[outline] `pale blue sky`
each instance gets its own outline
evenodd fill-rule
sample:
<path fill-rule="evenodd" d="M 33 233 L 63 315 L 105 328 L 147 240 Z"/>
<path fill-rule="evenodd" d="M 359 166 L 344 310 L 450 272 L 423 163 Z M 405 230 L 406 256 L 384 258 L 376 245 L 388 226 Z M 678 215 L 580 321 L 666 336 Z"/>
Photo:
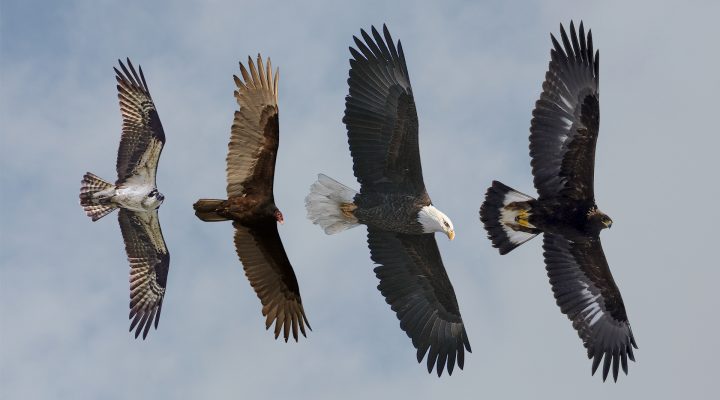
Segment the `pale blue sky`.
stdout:
<path fill-rule="evenodd" d="M 449 397 L 514 398 L 708 398 L 717 391 L 718 362 L 717 238 L 717 110 L 720 85 L 718 2 L 532 1 L 394 2 L 102 1 L 1 1 L 0 12 L 0 395 L 3 399 L 264 398 L 368 399 Z M 378 291 L 363 227 L 329 237 L 305 218 L 304 197 L 319 171 L 356 188 L 342 117 L 352 34 L 384 22 L 403 44 L 418 107 L 425 182 L 436 206 L 451 217 L 458 233 L 455 241 L 437 238 L 456 293 L 474 352 L 466 357 L 465 370 L 438 379 L 415 361 L 415 349 Z M 482 196 L 493 178 L 533 195 L 528 152 L 529 120 L 549 61 L 550 33 L 571 19 L 584 20 L 601 52 L 601 130 L 597 152 L 596 193 L 598 204 L 616 223 L 601 235 L 610 266 L 623 295 L 639 348 L 629 373 L 613 385 L 593 376 L 580 339 L 554 302 L 542 260 L 541 240 L 536 239 L 503 257 L 491 248 L 477 216 Z M 232 245 L 232 225 L 201 223 L 190 208 L 198 197 L 224 197 L 225 156 L 235 102 L 232 77 L 239 61 L 260 52 L 280 68 L 281 143 L 276 174 L 275 197 L 287 220 L 280 232 L 299 279 L 304 304 L 314 330 L 297 344 L 277 341 L 265 330 L 259 302 L 247 282 Z M 140 342 L 127 333 L 128 266 L 115 214 L 93 224 L 78 205 L 79 182 L 86 170 L 113 181 L 121 123 L 112 67 L 125 56 L 142 66 L 168 137 L 158 172 L 158 188 L 167 196 L 159 214 L 172 260 L 160 326 Z"/>

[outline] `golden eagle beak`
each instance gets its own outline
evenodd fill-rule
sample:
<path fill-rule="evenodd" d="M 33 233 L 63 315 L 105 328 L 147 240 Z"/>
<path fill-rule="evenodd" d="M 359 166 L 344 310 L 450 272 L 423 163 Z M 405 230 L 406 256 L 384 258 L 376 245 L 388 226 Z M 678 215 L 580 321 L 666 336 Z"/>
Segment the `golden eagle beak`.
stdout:
<path fill-rule="evenodd" d="M 454 230 L 450 230 L 446 233 L 449 239 L 450 240 L 454 240 L 455 236 L 455 234 Z"/>

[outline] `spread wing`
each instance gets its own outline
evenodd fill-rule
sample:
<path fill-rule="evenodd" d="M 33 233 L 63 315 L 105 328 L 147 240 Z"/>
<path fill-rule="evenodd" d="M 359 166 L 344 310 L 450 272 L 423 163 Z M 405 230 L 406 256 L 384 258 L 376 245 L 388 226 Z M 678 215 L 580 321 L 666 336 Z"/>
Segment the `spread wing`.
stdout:
<path fill-rule="evenodd" d="M 263 306 L 262 313 L 266 318 L 266 330 L 275 322 L 275 339 L 283 332 L 284 339 L 287 343 L 291 329 L 294 340 L 298 341 L 298 327 L 303 336 L 306 336 L 305 325 L 310 328 L 301 300 L 298 283 L 279 236 L 275 219 L 270 219 L 247 227 L 237 222 L 233 224 L 236 230 L 234 239 L 237 252 L 242 263 L 246 275 Z"/>
<path fill-rule="evenodd" d="M 122 208 L 119 212 L 119 222 L 130 266 L 130 312 L 129 317 L 132 321 L 130 327 L 131 332 L 134 328 L 136 338 L 142 333 L 144 340 L 154 320 L 154 324 L 157 329 L 166 288 L 170 257 L 160 227 L 157 210 L 149 212 L 135 212 Z"/>
<path fill-rule="evenodd" d="M 592 373 L 594 373 L 604 357 L 603 372 L 603 381 L 607 376 L 612 363 L 613 377 L 616 381 L 620 364 L 627 375 L 627 358 L 634 360 L 633 347 L 637 348 L 627 316 L 620 292 L 614 281 L 601 246 L 599 237 L 579 242 L 571 241 L 560 235 L 545 233 L 543 247 L 547 271 L 557 303 L 563 313 L 570 319 L 588 351 L 588 357 L 593 358 Z"/>
<path fill-rule="evenodd" d="M 234 93 L 241 110 L 235 112 L 227 158 L 227 190 L 228 198 L 250 194 L 263 194 L 271 198 L 273 192 L 274 172 L 279 140 L 278 109 L 277 101 L 278 91 L 278 70 L 273 78 L 271 63 L 269 57 L 265 68 L 258 53 L 256 68 L 252 60 L 248 57 L 249 72 L 240 62 L 242 80 L 234 76 L 237 89 Z"/>
<path fill-rule="evenodd" d="M 427 366 L 429 373 L 435 365 L 438 376 L 442 375 L 443 368 L 447 365 L 448 374 L 452 374 L 456 360 L 461 370 L 464 365 L 464 350 L 471 351 L 470 346 L 453 288 L 446 272 L 433 234 L 409 235 L 368 228 L 368 243 L 373 261 L 379 265 L 374 270 L 380 281 L 378 288 L 397 315 L 401 327 L 411 339 L 414 346 L 417 350 L 417 358 L 420 363 L 428 350 Z"/>
<path fill-rule="evenodd" d="M 122 72 L 115 68 L 119 102 L 123 120 L 123 131 L 118 153 L 116 168 L 118 176 L 117 185 L 130 180 L 139 180 L 135 183 L 151 183 L 154 187 L 158 162 L 165 140 L 165 135 L 141 68 L 138 74 L 128 58 L 126 67 L 122 61 L 118 61 Z"/>
<path fill-rule="evenodd" d="M 540 99 L 536 103 L 531 123 L 530 152 L 535 185 L 541 198 L 565 197 L 582 201 L 594 201 L 594 174 L 595 150 L 599 127 L 599 52 L 593 53 L 592 35 L 589 31 L 586 39 L 582 22 L 577 36 L 573 22 L 570 26 L 570 40 L 561 24 L 562 47 L 551 34 L 554 47 L 551 51 L 551 59 Z"/>
<path fill-rule="evenodd" d="M 364 31 L 360 31 L 365 42 L 353 37 L 358 50 L 350 48 L 352 56 L 348 82 L 349 86 L 344 121 L 347 127 L 349 144 L 354 163 L 354 173 L 361 185 L 361 191 L 389 192 L 394 191 L 418 196 L 426 194 L 422 173 L 418 141 L 418 122 L 416 109 L 404 55 L 400 41 L 396 49 L 388 30 L 384 25 L 384 40 L 373 26 L 372 38 Z"/>

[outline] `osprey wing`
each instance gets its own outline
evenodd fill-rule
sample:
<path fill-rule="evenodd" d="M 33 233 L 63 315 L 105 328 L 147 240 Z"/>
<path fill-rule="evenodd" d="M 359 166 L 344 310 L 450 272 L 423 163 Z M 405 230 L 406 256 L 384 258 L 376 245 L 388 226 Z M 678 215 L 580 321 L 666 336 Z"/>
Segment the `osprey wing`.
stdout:
<path fill-rule="evenodd" d="M 592 371 L 593 375 L 604 356 L 603 373 L 603 381 L 607 376 L 612 362 L 613 377 L 616 381 L 620 364 L 627 375 L 627 358 L 634 361 L 633 348 L 637 348 L 627 316 L 620 292 L 614 281 L 605 257 L 599 237 L 582 241 L 572 241 L 560 235 L 545 233 L 543 248 L 547 271 L 557 303 L 563 313 L 570 319 L 588 351 L 588 357 L 593 358 Z"/>
<path fill-rule="evenodd" d="M 227 157 L 227 193 L 229 198 L 250 194 L 263 194 L 269 197 L 273 195 L 274 172 L 279 140 L 278 99 L 278 72 L 273 76 L 271 63 L 269 57 L 264 68 L 260 54 L 257 55 L 257 68 L 248 56 L 249 73 L 241 62 L 240 68 L 243 79 L 233 76 L 238 89 L 234 93 L 240 109 L 235 114 Z"/>
<path fill-rule="evenodd" d="M 414 346 L 417 350 L 417 358 L 420 363 L 428 351 L 427 365 L 429 373 L 435 365 L 439 377 L 447 364 L 448 374 L 452 374 L 456 360 L 461 370 L 464 365 L 464 350 L 471 351 L 470 346 L 453 288 L 446 272 L 433 234 L 409 235 L 374 229 L 368 227 L 368 243 L 373 261 L 379 265 L 374 270 L 380 281 L 378 288 L 397 315 L 401 327 L 411 339 Z"/>
<path fill-rule="evenodd" d="M 306 337 L 305 325 L 310 328 L 301 300 L 298 283 L 294 272 L 283 246 L 277 230 L 277 222 L 272 218 L 262 222 L 248 226 L 235 222 L 235 245 L 246 275 L 263 306 L 262 313 L 266 318 L 266 329 L 275 321 L 275 339 L 279 336 L 282 329 L 286 343 L 292 330 L 293 339 L 298 340 L 298 329 Z"/>
<path fill-rule="evenodd" d="M 119 212 L 119 222 L 130 266 L 130 312 L 129 317 L 132 321 L 130 327 L 130 332 L 135 328 L 135 338 L 142 334 L 144 340 L 153 322 L 157 330 L 163 300 L 165 293 L 170 258 L 160 227 L 157 210 L 149 212 L 135 212 L 122 208 Z"/>
<path fill-rule="evenodd" d="M 593 53 L 592 33 L 588 32 L 587 39 L 581 22 L 578 37 L 572 22 L 570 28 L 570 40 L 561 24 L 561 33 L 562 45 L 551 35 L 554 47 L 551 51 L 551 59 L 540 99 L 536 103 L 531 123 L 530 152 L 535 186 L 539 193 L 541 199 L 565 197 L 581 201 L 594 201 L 594 169 L 596 144 L 599 128 L 599 52 Z"/>
<path fill-rule="evenodd" d="M 115 68 L 119 102 L 123 120 L 123 131 L 118 153 L 116 168 L 118 176 L 117 185 L 125 182 L 130 179 L 138 179 L 138 183 L 151 183 L 155 185 L 156 172 L 159 159 L 165 140 L 165 136 L 162 125 L 151 96 L 141 68 L 138 74 L 128 58 L 127 67 L 119 60 L 121 71 Z"/>
<path fill-rule="evenodd" d="M 396 49 L 389 31 L 383 26 L 384 40 L 373 26 L 371 38 L 365 31 L 360 31 L 365 43 L 354 36 L 357 49 L 349 48 L 352 56 L 348 82 L 349 86 L 344 119 L 348 132 L 348 139 L 353 162 L 354 173 L 361 185 L 361 191 L 387 192 L 391 191 L 419 195 L 426 195 L 418 144 L 418 118 L 404 55 L 400 41 Z"/>

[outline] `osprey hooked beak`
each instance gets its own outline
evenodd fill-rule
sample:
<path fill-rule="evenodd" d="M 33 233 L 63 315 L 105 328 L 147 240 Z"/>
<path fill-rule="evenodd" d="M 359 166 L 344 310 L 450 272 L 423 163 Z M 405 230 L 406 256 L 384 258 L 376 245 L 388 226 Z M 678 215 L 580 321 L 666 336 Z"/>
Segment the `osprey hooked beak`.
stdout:
<path fill-rule="evenodd" d="M 446 233 L 449 239 L 450 240 L 454 240 L 455 236 L 455 232 L 452 228 L 450 231 L 449 229 Z"/>

